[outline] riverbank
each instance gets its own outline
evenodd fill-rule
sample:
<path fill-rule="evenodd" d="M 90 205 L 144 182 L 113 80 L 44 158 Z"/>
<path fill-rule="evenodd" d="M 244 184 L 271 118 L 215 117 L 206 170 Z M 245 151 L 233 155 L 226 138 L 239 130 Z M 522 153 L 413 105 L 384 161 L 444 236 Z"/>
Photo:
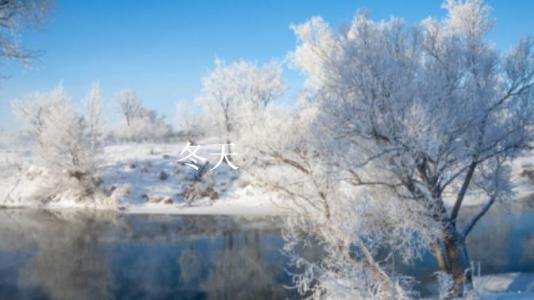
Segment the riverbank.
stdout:
<path fill-rule="evenodd" d="M 24 207 L 54 209 L 91 209 L 120 210 L 127 213 L 142 214 L 232 214 L 273 215 L 281 213 L 282 209 L 276 204 L 277 200 L 251 184 L 240 172 L 222 163 L 201 178 L 196 178 L 197 171 L 190 165 L 186 164 L 187 160 L 179 160 L 188 154 L 180 154 L 186 144 L 161 144 L 146 143 L 104 146 L 99 154 L 97 175 L 101 192 L 98 201 L 91 199 L 83 200 L 63 186 L 64 190 L 50 191 L 45 187 L 54 176 L 31 164 L 29 153 L 24 148 L 4 150 L 0 155 L 4 159 L 2 167 L 0 186 L 0 198 L 3 207 Z M 215 155 L 220 150 L 218 145 L 206 140 L 197 155 L 207 157 L 211 168 L 217 166 L 219 157 Z M 42 201 L 39 197 L 52 192 L 57 193 L 52 200 Z"/>
<path fill-rule="evenodd" d="M 196 170 L 181 159 L 186 156 L 188 152 L 182 153 L 186 144 L 137 143 L 133 144 L 109 145 L 102 148 L 98 158 L 99 166 L 97 173 L 100 183 L 99 187 L 106 196 L 105 201 L 81 201 L 68 191 L 61 191 L 60 196 L 44 203 L 39 198 L 42 187 L 51 176 L 31 164 L 28 150 L 23 147 L 17 148 L 3 149 L 0 155 L 3 159 L 0 175 L 0 200 L 3 206 L 12 207 L 38 207 L 50 209 L 78 208 L 83 209 L 104 209 L 121 210 L 127 213 L 142 214 L 235 214 L 270 215 L 284 213 L 283 201 L 270 193 L 266 193 L 257 187 L 240 172 L 223 163 L 199 180 L 195 178 Z M 534 168 L 534 154 L 517 159 L 512 166 L 512 176 L 516 198 L 534 202 L 534 183 L 528 175 Z M 216 154 L 220 151 L 220 146 L 210 139 L 200 142 L 201 147 L 197 154 L 207 158 L 211 167 L 217 165 L 219 158 Z M 465 206 L 476 206 L 484 203 L 484 197 L 467 196 Z"/>

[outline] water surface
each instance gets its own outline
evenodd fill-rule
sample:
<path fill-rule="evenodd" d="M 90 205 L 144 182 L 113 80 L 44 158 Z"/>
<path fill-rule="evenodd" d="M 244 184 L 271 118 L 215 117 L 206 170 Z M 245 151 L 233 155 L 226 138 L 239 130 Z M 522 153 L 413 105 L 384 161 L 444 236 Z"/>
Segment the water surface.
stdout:
<path fill-rule="evenodd" d="M 17 210 L 1 210 L 0 218 L 0 299 L 239 299 L 297 299 L 295 291 L 284 287 L 292 282 L 285 269 L 286 260 L 280 251 L 282 242 L 276 220 L 271 217 L 193 216 L 135 215 L 122 215 L 114 213 L 87 213 L 72 211 L 60 212 Z"/>
<path fill-rule="evenodd" d="M 275 217 L 131 215 L 112 212 L 48 211 L 2 209 L 0 213 L 0 299 L 256 299 L 299 299 L 296 290 L 286 288 L 292 284 L 287 260 L 281 253 L 283 241 L 280 235 L 280 218 Z M 471 259 L 480 265 L 481 274 L 513 272 L 534 272 L 534 198 L 513 207 L 496 206 L 475 228 L 467 241 Z M 416 286 L 422 296 L 431 296 L 435 286 L 432 275 L 436 270 L 436 263 L 429 252 L 416 266 L 397 266 L 421 282 Z M 476 207 L 461 210 L 463 222 L 477 211 Z M 527 283 L 519 282 L 510 286 L 510 291 L 524 290 Z"/>

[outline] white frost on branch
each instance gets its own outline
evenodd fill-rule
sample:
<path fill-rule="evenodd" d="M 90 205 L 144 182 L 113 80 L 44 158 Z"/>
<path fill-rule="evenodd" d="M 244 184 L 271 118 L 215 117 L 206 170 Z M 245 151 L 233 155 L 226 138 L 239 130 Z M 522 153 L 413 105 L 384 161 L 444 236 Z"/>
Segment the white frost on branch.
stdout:
<path fill-rule="evenodd" d="M 483 1 L 447 1 L 443 6 L 449 14 L 442 20 L 429 18 L 414 26 L 408 26 L 399 18 L 375 22 L 365 14 L 357 14 L 349 25 L 335 32 L 318 16 L 303 24 L 293 27 L 298 41 L 295 51 L 289 55 L 291 64 L 307 76 L 305 100 L 296 115 L 274 112 L 258 114 L 255 123 L 243 129 L 240 153 L 246 153 L 245 169 L 266 188 L 285 196 L 290 206 L 300 217 L 290 225 L 289 245 L 298 245 L 290 240 L 307 235 L 325 245 L 327 264 L 312 264 L 298 281 L 302 288 L 321 295 L 329 292 L 324 283 L 332 281 L 353 283 L 352 290 L 363 294 L 367 288 L 380 294 L 396 292 L 405 297 L 410 292 L 396 274 L 387 271 L 387 261 L 380 261 L 374 255 L 378 245 L 386 245 L 391 252 L 412 262 L 425 248 L 433 251 L 441 270 L 452 277 L 451 295 L 462 296 L 464 287 L 470 288 L 472 278 L 465 241 L 470 231 L 496 201 L 504 201 L 512 197 L 508 163 L 529 148 L 534 140 L 534 56 L 532 39 L 524 39 L 509 53 L 501 54 L 484 38 L 491 28 L 490 9 Z M 460 228 L 456 221 L 464 203 L 468 197 L 486 197 L 486 203 L 465 227 Z M 371 277 L 354 279 L 345 262 L 353 261 Z M 382 284 L 379 289 L 371 285 L 356 286 L 356 282 L 376 282 L 377 277 Z M 353 260 L 353 248 L 365 258 Z M 335 274 L 328 281 L 322 274 Z"/>
<path fill-rule="evenodd" d="M 218 59 L 215 62 L 215 68 L 203 79 L 201 95 L 195 100 L 202 106 L 209 117 L 214 119 L 220 137 L 228 144 L 238 136 L 240 127 L 244 127 L 248 121 L 255 116 L 256 112 L 266 108 L 275 99 L 282 94 L 284 88 L 281 78 L 281 65 L 274 62 L 261 66 L 256 63 L 248 62 L 243 60 L 228 64 Z"/>
<path fill-rule="evenodd" d="M 124 89 L 115 95 L 115 100 L 120 108 L 120 112 L 122 117 L 119 123 L 114 130 L 112 134 L 114 139 L 137 142 L 151 140 L 163 140 L 167 138 L 171 135 L 171 128 L 165 121 L 164 116 L 159 115 L 155 110 L 151 110 L 143 107 L 134 91 L 130 89 Z"/>
<path fill-rule="evenodd" d="M 100 183 L 96 173 L 96 147 L 87 123 L 86 119 L 71 106 L 69 98 L 61 85 L 47 92 L 35 93 L 23 101 L 13 103 L 14 108 L 22 117 L 32 137 L 34 146 L 32 157 L 33 163 L 26 171 L 22 179 L 23 183 L 19 184 L 13 192 L 14 205 L 47 205 L 56 203 L 71 202 L 81 205 L 116 207 L 116 199 L 107 196 L 99 187 Z M 91 93 L 95 101 L 97 92 Z M 91 122 L 97 122 L 94 118 Z"/>

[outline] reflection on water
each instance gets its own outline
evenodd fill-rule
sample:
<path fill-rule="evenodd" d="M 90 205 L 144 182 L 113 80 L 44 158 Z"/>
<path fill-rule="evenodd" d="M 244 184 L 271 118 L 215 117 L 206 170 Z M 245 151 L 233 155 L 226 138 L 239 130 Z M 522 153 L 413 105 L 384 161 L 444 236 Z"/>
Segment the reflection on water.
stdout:
<path fill-rule="evenodd" d="M 0 299 L 7 299 L 167 299 L 296 299 L 295 291 L 285 288 L 291 281 L 284 268 L 285 260 L 280 251 L 282 244 L 275 220 L 271 218 L 247 218 L 215 216 L 168 216 L 122 215 L 111 213 L 54 212 L 21 210 L 0 210 Z"/>
<path fill-rule="evenodd" d="M 73 211 L 55 212 L 24 210 L 0 210 L 0 299 L 258 299 L 298 299 L 295 290 L 284 288 L 292 282 L 286 271 L 286 259 L 279 253 L 283 244 L 277 224 L 279 219 L 268 217 L 186 216 L 124 215 L 111 212 L 85 212 Z M 496 206 L 473 231 L 468 241 L 471 259 L 480 263 L 482 274 L 508 272 L 534 272 L 534 210 L 528 206 L 505 208 Z M 434 259 L 429 253 L 417 266 L 395 266 L 420 280 L 418 287 L 422 295 L 430 295 L 435 286 L 431 276 L 436 270 Z M 476 208 L 464 208 L 461 215 L 466 219 L 475 212 Z"/>

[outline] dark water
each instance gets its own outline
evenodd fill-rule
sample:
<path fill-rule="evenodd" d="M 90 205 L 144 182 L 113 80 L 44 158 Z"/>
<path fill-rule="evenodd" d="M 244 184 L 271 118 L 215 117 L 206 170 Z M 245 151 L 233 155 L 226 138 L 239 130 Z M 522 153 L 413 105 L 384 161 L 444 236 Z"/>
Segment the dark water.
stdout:
<path fill-rule="evenodd" d="M 282 242 L 279 231 L 276 226 L 277 220 L 270 217 L 187 216 L 123 215 L 112 213 L 51 212 L 19 210 L 0 210 L 0 299 L 289 299 L 297 298 L 295 291 L 284 287 L 292 282 L 285 269 L 286 260 L 280 253 Z"/>
<path fill-rule="evenodd" d="M 285 287 L 292 284 L 287 271 L 287 260 L 280 252 L 283 242 L 280 236 L 279 219 L 271 217 L 201 216 L 129 215 L 108 212 L 92 213 L 71 211 L 55 212 L 24 210 L 0 210 L 0 299 L 255 299 L 299 299 L 295 291 Z M 467 241 L 471 259 L 480 264 L 482 274 L 509 272 L 534 272 L 534 209 L 527 207 L 505 209 L 496 207 L 474 230 Z M 435 261 L 429 253 L 415 266 L 399 266 L 406 272 L 416 277 L 421 295 L 431 295 L 431 289 L 435 288 L 431 275 L 436 271 Z M 477 208 L 467 208 L 461 212 L 466 220 Z"/>

